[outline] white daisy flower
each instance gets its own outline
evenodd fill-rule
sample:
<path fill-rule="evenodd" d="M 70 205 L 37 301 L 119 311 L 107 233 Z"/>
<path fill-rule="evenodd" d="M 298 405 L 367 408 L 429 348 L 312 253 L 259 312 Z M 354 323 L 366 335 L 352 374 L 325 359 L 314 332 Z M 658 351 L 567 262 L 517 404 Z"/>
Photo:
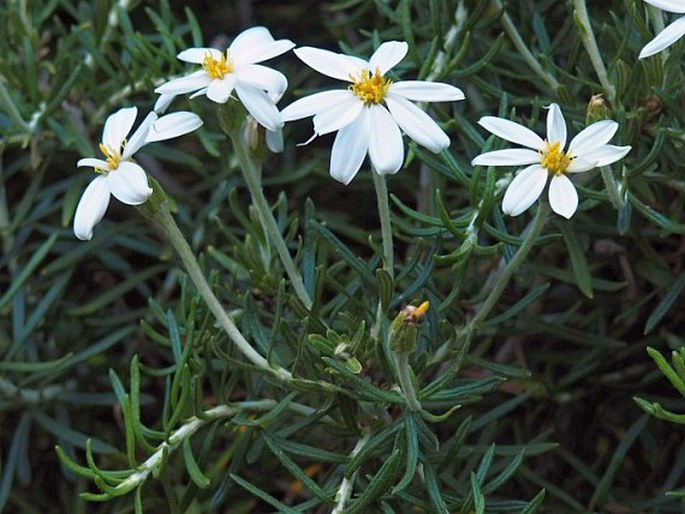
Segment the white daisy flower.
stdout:
<path fill-rule="evenodd" d="M 177 57 L 183 61 L 202 65 L 202 69 L 196 71 L 187 76 L 174 79 L 156 88 L 154 92 L 167 96 L 195 92 L 191 97 L 205 95 L 214 102 L 223 104 L 229 100 L 234 90 L 242 103 L 251 115 L 263 126 L 272 131 L 282 128 L 283 124 L 279 112 L 270 96 L 281 96 L 287 87 L 287 79 L 282 73 L 257 63 L 267 60 L 287 52 L 295 46 L 289 39 L 274 40 L 268 29 L 261 27 L 254 27 L 240 33 L 225 52 L 212 48 L 190 48 L 179 53 Z"/>
<path fill-rule="evenodd" d="M 685 34 L 685 16 L 679 18 L 665 28 L 651 41 L 640 51 L 639 58 L 645 58 L 655 54 L 663 50 L 673 44 Z M 671 12 L 681 14 L 685 14 L 685 0 L 643 0 L 646 2 L 660 9 Z"/>
<path fill-rule="evenodd" d="M 452 101 L 465 99 L 461 89 L 446 84 L 417 81 L 393 82 L 383 76 L 404 58 L 408 50 L 407 42 L 392 41 L 381 44 L 368 61 L 359 58 L 310 47 L 295 48 L 296 55 L 306 64 L 324 75 L 352 83 L 347 89 L 320 92 L 295 101 L 281 112 L 284 122 L 313 116 L 315 136 L 338 131 L 331 153 L 330 173 L 333 178 L 348 185 L 360 168 L 368 151 L 374 169 L 380 174 L 395 174 L 401 166 L 404 158 L 404 148 L 400 129 L 416 142 L 436 153 L 449 146 L 450 140 L 441 128 L 423 111 L 411 102 Z"/>
<path fill-rule="evenodd" d="M 109 204 L 110 194 L 123 203 L 131 205 L 139 205 L 145 202 L 153 191 L 149 186 L 145 172 L 132 158 L 136 151 L 149 142 L 165 140 L 185 134 L 200 127 L 203 123 L 198 116 L 189 112 L 178 112 L 166 115 L 160 118 L 153 112 L 149 114 L 131 136 L 127 137 L 133 126 L 137 115 L 137 107 L 121 109 L 109 116 L 104 125 L 103 136 L 99 148 L 104 155 L 104 159 L 92 158 L 82 158 L 77 163 L 78 167 L 93 167 L 98 176 L 88 185 L 79 202 L 74 217 L 74 233 L 80 240 L 91 240 L 93 227 L 102 219 Z"/>
<path fill-rule="evenodd" d="M 472 165 L 497 166 L 511 166 L 530 165 L 518 173 L 506 190 L 502 206 L 503 212 L 512 216 L 517 216 L 530 207 L 540 196 L 547 183 L 548 176 L 551 176 L 548 195 L 552 210 L 568 219 L 575 213 L 578 203 L 577 191 L 566 174 L 582 172 L 613 163 L 624 157 L 630 150 L 631 146 L 616 146 L 607 144 L 617 131 L 619 124 L 610 120 L 599 121 L 587 127 L 572 139 L 566 151 L 567 130 L 565 120 L 559 106 L 554 103 L 548 107 L 547 124 L 547 137 L 545 141 L 528 128 L 509 120 L 497 117 L 487 116 L 480 119 L 479 124 L 491 133 L 508 141 L 519 144 L 530 149 L 503 149 L 484 153 L 472 160 Z"/>

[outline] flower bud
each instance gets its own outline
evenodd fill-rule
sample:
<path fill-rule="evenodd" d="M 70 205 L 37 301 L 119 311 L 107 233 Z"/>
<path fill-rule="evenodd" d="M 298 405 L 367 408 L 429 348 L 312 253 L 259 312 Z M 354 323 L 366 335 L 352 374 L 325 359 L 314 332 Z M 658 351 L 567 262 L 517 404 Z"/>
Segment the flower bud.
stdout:
<path fill-rule="evenodd" d="M 391 324 L 389 337 L 390 347 L 395 353 L 410 353 L 415 349 L 418 336 L 417 324 L 427 311 L 430 305 L 427 300 L 419 306 L 408 305 L 401 310 Z"/>
<path fill-rule="evenodd" d="M 609 107 L 602 94 L 592 95 L 587 107 L 586 118 L 586 124 L 589 125 L 595 122 L 612 118 L 611 117 Z"/>

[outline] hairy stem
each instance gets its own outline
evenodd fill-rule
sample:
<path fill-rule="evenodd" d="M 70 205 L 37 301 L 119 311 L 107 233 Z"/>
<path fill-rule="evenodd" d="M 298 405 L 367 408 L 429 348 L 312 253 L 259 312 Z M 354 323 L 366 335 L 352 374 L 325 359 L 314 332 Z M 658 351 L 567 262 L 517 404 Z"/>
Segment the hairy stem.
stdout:
<path fill-rule="evenodd" d="M 307 310 L 312 308 L 313 303 L 305 288 L 302 276 L 294 263 L 263 192 L 259 172 L 251 158 L 245 141 L 240 130 L 232 130 L 228 134 L 232 141 L 246 182 L 252 198 L 253 203 L 266 230 L 270 241 L 274 245 L 288 277 L 297 296 Z"/>

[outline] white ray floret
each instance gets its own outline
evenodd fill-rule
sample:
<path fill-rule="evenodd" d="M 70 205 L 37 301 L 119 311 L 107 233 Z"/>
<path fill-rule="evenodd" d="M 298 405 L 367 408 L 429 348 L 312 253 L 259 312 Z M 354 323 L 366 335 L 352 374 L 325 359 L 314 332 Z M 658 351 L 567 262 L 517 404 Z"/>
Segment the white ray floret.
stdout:
<path fill-rule="evenodd" d="M 137 116 L 137 107 L 121 109 L 109 116 L 105 123 L 102 140 L 99 147 L 105 158 L 82 158 L 77 163 L 77 167 L 92 167 L 99 174 L 87 187 L 78 203 L 74 217 L 74 233 L 80 240 L 90 240 L 94 226 L 102 219 L 108 206 L 111 194 L 124 204 L 139 205 L 145 202 L 153 192 L 148 183 L 144 169 L 132 160 L 133 155 L 145 144 L 177 137 L 199 128 L 203 123 L 198 116 L 189 112 L 177 112 L 159 117 L 153 112 L 149 113 L 137 129 L 128 137 Z"/>
<path fill-rule="evenodd" d="M 571 140 L 566 151 L 567 129 L 564 117 L 558 105 L 553 103 L 548 107 L 547 124 L 547 136 L 544 140 L 528 128 L 506 119 L 490 116 L 482 117 L 479 124 L 494 135 L 527 148 L 504 149 L 483 153 L 472 161 L 472 165 L 497 166 L 528 166 L 517 174 L 508 187 L 503 198 L 502 210 L 508 215 L 517 216 L 530 207 L 541 195 L 550 176 L 548 195 L 550 206 L 554 212 L 568 218 L 574 214 L 578 205 L 578 195 L 567 174 L 582 172 L 613 163 L 624 157 L 630 150 L 631 146 L 616 146 L 607 144 L 618 130 L 618 124 L 610 120 L 602 120 L 585 128 Z"/>
<path fill-rule="evenodd" d="M 203 68 L 185 76 L 171 80 L 155 89 L 156 93 L 162 94 L 164 99 L 177 95 L 194 92 L 193 96 L 205 95 L 212 101 L 218 103 L 226 103 L 235 91 L 238 98 L 252 116 L 263 126 L 269 130 L 276 131 L 283 127 L 283 123 L 273 100 L 274 96 L 280 98 L 287 87 L 287 79 L 283 74 L 259 63 L 285 53 L 295 46 L 290 40 L 274 40 L 269 30 L 264 27 L 253 27 L 240 33 L 225 52 L 212 48 L 189 48 L 178 54 L 177 58 L 188 63 L 199 64 Z"/>
<path fill-rule="evenodd" d="M 678 40 L 685 35 L 685 15 L 674 21 L 664 29 L 640 51 L 639 58 L 645 58 L 660 52 L 673 44 Z M 680 14 L 685 14 L 685 0 L 643 0 L 647 3 L 657 8 L 670 12 Z"/>
<path fill-rule="evenodd" d="M 315 136 L 337 132 L 332 150 L 329 170 L 332 178 L 348 185 L 359 170 L 367 154 L 376 172 L 380 174 L 394 174 L 401 168 L 404 158 L 403 132 L 419 144 L 437 153 L 449 146 L 450 139 L 434 120 L 412 102 L 417 101 L 453 101 L 465 99 L 460 89 L 447 84 L 418 81 L 394 82 L 383 76 L 404 58 L 408 50 L 407 42 L 391 41 L 381 44 L 368 61 L 359 58 L 311 47 L 303 47 L 293 50 L 304 63 L 324 75 L 350 83 L 347 89 L 319 92 L 295 101 L 281 112 L 283 122 L 313 116 Z"/>

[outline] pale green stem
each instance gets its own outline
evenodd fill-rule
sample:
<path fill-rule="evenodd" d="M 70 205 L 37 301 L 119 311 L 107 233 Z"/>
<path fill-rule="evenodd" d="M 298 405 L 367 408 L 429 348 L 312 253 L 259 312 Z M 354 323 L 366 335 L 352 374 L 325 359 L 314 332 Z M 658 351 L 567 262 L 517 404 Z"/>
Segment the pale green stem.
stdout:
<path fill-rule="evenodd" d="M 349 479 L 344 477 L 337 492 L 335 497 L 336 501 L 336 504 L 334 508 L 331 512 L 331 514 L 344 514 L 345 504 L 352 495 L 354 483 L 357 475 L 357 470 L 350 477 Z M 371 434 L 367 433 L 357 442 L 350 455 L 350 459 L 354 458 L 368 442 Z"/>
<path fill-rule="evenodd" d="M 502 15 L 502 23 L 505 31 L 524 60 L 533 71 L 537 75 L 545 81 L 556 93 L 560 86 L 557 80 L 547 72 L 529 50 L 521 36 L 517 30 L 515 24 L 505 10 Z M 492 0 L 492 4 L 501 11 L 505 8 L 500 0 Z"/>
<path fill-rule="evenodd" d="M 191 249 L 167 208 L 163 206 L 158 212 L 155 218 L 161 225 L 165 231 L 169 239 L 182 261 L 190 278 L 193 282 L 197 290 L 220 325 L 245 357 L 257 366 L 273 374 L 281 380 L 288 382 L 292 380 L 292 374 L 288 371 L 281 367 L 272 367 L 264 357 L 256 351 L 246 339 L 226 312 L 207 282 Z"/>
<path fill-rule="evenodd" d="M 394 277 L 394 253 L 392 229 L 387 187 L 384 175 L 379 174 L 372 168 L 371 172 L 373 179 L 376 193 L 381 229 L 383 269 L 388 273 L 391 279 Z M 379 298 L 376 316 L 376 320 L 371 329 L 371 335 L 372 339 L 378 340 L 383 319 L 385 315 L 383 311 L 381 302 Z"/>
<path fill-rule="evenodd" d="M 122 495 L 143 484 L 152 473 L 156 472 L 170 454 L 176 450 L 185 440 L 193 435 L 206 425 L 220 419 L 231 418 L 242 410 L 253 410 L 265 412 L 273 409 L 277 404 L 276 400 L 267 399 L 256 401 L 250 401 L 232 405 L 220 405 L 203 412 L 201 416 L 194 416 L 190 418 L 180 427 L 171 434 L 168 439 L 160 444 L 152 455 L 136 468 L 135 472 L 114 488 L 118 495 Z M 313 415 L 317 411 L 310 407 L 292 402 L 288 407 L 297 412 L 301 412 Z"/>
<path fill-rule="evenodd" d="M 535 243 L 540 233 L 546 222 L 549 211 L 549 205 L 544 201 L 540 201 L 537 212 L 528 232 L 524 237 L 524 241 L 512 258 L 499 275 L 489 294 L 474 317 L 470 320 L 467 330 L 467 340 L 470 341 L 482 322 L 485 320 L 492 310 L 515 272 L 521 267 Z"/>
<path fill-rule="evenodd" d="M 606 68 L 603 62 L 590 21 L 585 0 L 574 0 L 576 22 L 580 24 L 580 31 L 581 39 L 595 71 L 612 107 L 615 108 L 616 96 L 616 90 L 609 80 Z"/>
<path fill-rule="evenodd" d="M 254 205 L 265 228 L 271 242 L 275 247 L 285 270 L 290 280 L 295 293 L 307 310 L 312 308 L 313 303 L 305 288 L 302 276 L 294 263 L 263 192 L 259 172 L 251 158 L 246 144 L 240 130 L 227 132 L 232 141 L 246 182 Z"/>
<path fill-rule="evenodd" d="M 411 377 L 409 362 L 409 353 L 394 353 L 394 358 L 398 381 L 407 405 L 410 410 L 419 412 L 422 408 L 417 396 Z"/>
<path fill-rule="evenodd" d="M 391 222 L 387 187 L 384 175 L 379 174 L 373 169 L 372 174 L 376 191 L 377 203 L 381 227 L 382 248 L 383 256 L 383 268 L 386 270 L 392 279 L 394 276 L 394 255 L 393 238 Z"/>
<path fill-rule="evenodd" d="M 624 203 L 615 180 L 612 170 L 610 166 L 601 166 L 600 169 L 601 175 L 605 185 L 610 201 L 615 209 L 619 209 L 623 207 Z"/>

